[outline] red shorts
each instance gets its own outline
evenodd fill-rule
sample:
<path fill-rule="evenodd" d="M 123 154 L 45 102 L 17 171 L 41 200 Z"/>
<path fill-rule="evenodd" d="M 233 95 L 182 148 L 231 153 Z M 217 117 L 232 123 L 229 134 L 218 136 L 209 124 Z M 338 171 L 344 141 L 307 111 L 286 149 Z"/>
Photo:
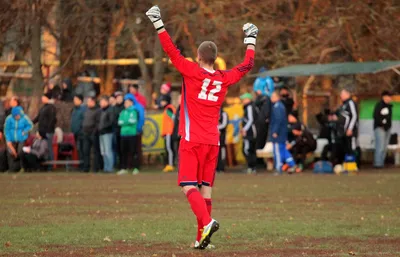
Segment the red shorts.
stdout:
<path fill-rule="evenodd" d="M 178 181 L 178 185 L 181 186 L 193 185 L 194 186 L 201 185 L 208 186 L 212 187 L 214 183 L 215 174 L 218 158 L 219 150 L 219 146 L 215 145 L 211 145 L 191 142 L 181 139 L 179 149 L 179 160 Z"/>

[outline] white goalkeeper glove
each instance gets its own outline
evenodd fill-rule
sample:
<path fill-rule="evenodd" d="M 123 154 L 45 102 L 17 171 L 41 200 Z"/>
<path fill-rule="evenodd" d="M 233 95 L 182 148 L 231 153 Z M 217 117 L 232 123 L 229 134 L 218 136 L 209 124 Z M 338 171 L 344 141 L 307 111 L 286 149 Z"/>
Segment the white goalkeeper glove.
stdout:
<path fill-rule="evenodd" d="M 161 15 L 159 7 L 156 5 L 152 7 L 146 12 L 146 14 L 153 24 L 157 31 L 165 27 L 164 26 L 162 19 L 161 21 Z"/>
<path fill-rule="evenodd" d="M 250 23 L 246 23 L 243 27 L 243 30 L 246 36 L 244 40 L 244 43 L 247 45 L 256 45 L 256 38 L 258 33 L 258 29 L 254 24 Z"/>

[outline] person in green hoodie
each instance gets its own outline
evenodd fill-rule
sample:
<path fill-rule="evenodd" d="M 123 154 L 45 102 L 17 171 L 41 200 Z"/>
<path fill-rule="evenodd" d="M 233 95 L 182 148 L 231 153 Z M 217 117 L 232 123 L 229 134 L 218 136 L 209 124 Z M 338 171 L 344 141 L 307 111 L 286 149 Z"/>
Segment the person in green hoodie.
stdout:
<path fill-rule="evenodd" d="M 124 104 L 125 108 L 120 114 L 118 120 L 118 124 L 121 128 L 120 132 L 121 136 L 120 142 L 121 152 L 121 164 L 120 162 L 121 170 L 117 174 L 119 175 L 128 174 L 129 170 L 133 170 L 131 174 L 135 175 L 139 173 L 138 166 L 138 158 L 136 146 L 137 134 L 137 130 L 138 116 L 136 108 L 134 107 L 135 97 L 131 94 L 127 94 L 124 99 L 125 100 Z M 134 156 L 134 158 L 130 157 Z"/>

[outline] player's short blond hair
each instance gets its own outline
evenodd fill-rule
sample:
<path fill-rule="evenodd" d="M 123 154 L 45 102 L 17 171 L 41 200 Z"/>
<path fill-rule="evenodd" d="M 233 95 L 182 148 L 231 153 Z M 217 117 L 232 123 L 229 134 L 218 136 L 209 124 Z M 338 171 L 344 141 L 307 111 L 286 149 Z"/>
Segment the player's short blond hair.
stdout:
<path fill-rule="evenodd" d="M 206 63 L 207 64 L 212 65 L 214 64 L 216 59 L 217 59 L 217 54 L 218 50 L 216 45 L 214 42 L 210 41 L 203 41 L 198 48 L 198 53 L 200 60 Z"/>

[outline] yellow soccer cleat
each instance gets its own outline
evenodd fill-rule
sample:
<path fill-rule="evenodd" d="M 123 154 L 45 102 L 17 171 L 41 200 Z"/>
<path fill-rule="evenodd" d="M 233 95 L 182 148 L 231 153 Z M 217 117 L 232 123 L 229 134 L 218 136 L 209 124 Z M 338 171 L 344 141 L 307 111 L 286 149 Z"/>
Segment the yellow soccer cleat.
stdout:
<path fill-rule="evenodd" d="M 211 237 L 214 233 L 218 231 L 219 227 L 219 223 L 216 220 L 212 219 L 212 221 L 206 226 L 204 226 L 204 229 L 202 234 L 201 239 L 199 243 L 199 249 L 204 250 L 202 249 L 206 249 L 211 242 Z"/>
<path fill-rule="evenodd" d="M 163 170 L 164 173 L 173 172 L 175 169 L 175 167 L 170 165 L 166 165 L 164 169 Z"/>

